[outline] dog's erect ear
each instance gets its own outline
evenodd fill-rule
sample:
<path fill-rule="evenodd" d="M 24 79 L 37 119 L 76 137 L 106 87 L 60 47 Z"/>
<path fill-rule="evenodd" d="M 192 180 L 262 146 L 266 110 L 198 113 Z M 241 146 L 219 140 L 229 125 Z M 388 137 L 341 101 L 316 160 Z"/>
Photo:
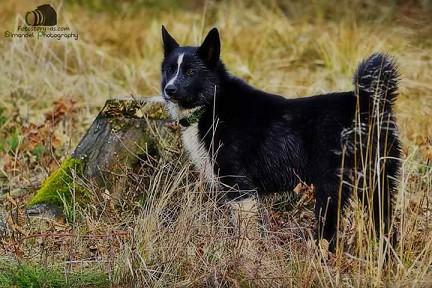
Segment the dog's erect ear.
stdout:
<path fill-rule="evenodd" d="M 214 28 L 210 30 L 202 44 L 198 49 L 198 54 L 205 62 L 211 66 L 215 65 L 219 59 L 220 55 L 220 42 L 219 33 L 217 29 L 218 28 Z"/>
<path fill-rule="evenodd" d="M 175 48 L 179 47 L 179 45 L 176 41 L 168 32 L 164 26 L 162 24 L 162 37 L 164 49 L 164 55 L 166 56 L 172 52 Z"/>

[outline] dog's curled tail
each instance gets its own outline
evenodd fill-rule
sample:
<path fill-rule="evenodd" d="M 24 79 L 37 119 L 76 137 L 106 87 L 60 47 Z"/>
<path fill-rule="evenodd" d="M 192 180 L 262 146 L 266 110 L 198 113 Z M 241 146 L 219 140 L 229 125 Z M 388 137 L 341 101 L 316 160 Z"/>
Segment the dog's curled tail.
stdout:
<path fill-rule="evenodd" d="M 393 58 L 385 54 L 375 53 L 368 58 L 360 63 L 354 76 L 355 94 L 359 99 L 360 111 L 365 112 L 372 113 L 372 111 L 391 112 L 392 106 L 396 99 L 398 94 L 399 73 L 397 67 Z"/>

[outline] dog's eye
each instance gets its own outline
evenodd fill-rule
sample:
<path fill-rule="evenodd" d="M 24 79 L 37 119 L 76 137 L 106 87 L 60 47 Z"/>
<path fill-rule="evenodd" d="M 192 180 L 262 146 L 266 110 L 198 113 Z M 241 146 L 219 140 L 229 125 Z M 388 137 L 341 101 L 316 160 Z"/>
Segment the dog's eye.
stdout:
<path fill-rule="evenodd" d="M 188 76 L 190 76 L 194 75 L 195 71 L 195 70 L 190 68 L 186 70 L 185 74 Z"/>

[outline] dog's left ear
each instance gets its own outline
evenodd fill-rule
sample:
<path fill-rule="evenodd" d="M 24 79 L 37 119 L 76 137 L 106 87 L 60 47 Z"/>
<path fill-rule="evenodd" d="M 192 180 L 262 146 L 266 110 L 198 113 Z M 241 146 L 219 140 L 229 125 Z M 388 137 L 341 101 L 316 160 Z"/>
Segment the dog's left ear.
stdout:
<path fill-rule="evenodd" d="M 220 56 L 220 42 L 219 33 L 217 29 L 218 28 L 214 28 L 210 30 L 202 44 L 198 49 L 198 54 L 207 64 L 211 66 L 215 65 L 218 61 Z"/>

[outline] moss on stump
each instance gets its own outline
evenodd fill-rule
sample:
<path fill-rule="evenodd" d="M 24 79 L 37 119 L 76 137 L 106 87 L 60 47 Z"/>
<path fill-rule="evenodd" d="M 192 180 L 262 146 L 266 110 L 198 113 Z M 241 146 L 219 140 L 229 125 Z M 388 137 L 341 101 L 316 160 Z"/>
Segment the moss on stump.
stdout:
<path fill-rule="evenodd" d="M 142 98 L 138 99 L 113 99 L 107 100 L 104 106 L 75 149 L 71 156 L 64 160 L 60 167 L 53 172 L 43 183 L 41 187 L 27 205 L 30 207 L 39 204 L 45 204 L 54 205 L 60 208 L 70 207 L 71 201 L 75 200 L 79 204 L 83 204 L 90 199 L 90 192 L 78 183 L 86 184 L 90 183 L 101 191 L 108 190 L 113 197 L 120 198 L 122 193 L 127 187 L 126 177 L 121 178 L 117 177 L 126 169 L 134 169 L 140 162 L 141 155 L 152 155 L 152 157 L 166 157 L 166 143 L 175 143 L 176 136 L 166 127 L 167 117 L 162 101 L 149 98 Z"/>
<path fill-rule="evenodd" d="M 83 161 L 70 156 L 62 162 L 61 166 L 54 171 L 42 184 L 41 188 L 37 192 L 27 205 L 30 207 L 39 204 L 48 204 L 58 206 L 63 206 L 65 201 L 69 203 L 72 201 L 72 195 L 75 195 L 76 202 L 81 202 L 88 198 L 88 191 L 77 183 L 77 177 L 82 177 L 83 167 Z"/>

